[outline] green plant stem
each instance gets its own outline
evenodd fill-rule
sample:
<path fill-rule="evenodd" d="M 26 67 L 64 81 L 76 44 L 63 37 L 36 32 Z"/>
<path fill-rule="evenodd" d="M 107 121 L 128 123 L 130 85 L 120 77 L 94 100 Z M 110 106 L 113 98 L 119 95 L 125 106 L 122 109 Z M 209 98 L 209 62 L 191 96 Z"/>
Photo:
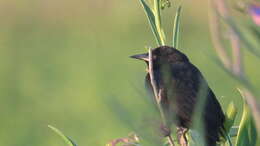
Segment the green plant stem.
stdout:
<path fill-rule="evenodd" d="M 64 135 L 61 131 L 54 127 L 50 125 L 47 126 L 52 130 L 63 139 L 64 142 L 69 146 L 77 146 L 70 138 Z"/>
<path fill-rule="evenodd" d="M 162 24 L 161 17 L 161 9 L 160 11 L 161 7 L 160 9 L 161 5 L 161 0 L 154 0 L 154 9 L 155 21 L 156 27 L 160 37 L 161 43 L 160 45 L 165 45 L 165 42 L 163 32 L 161 25 Z"/>
<path fill-rule="evenodd" d="M 180 24 L 180 20 L 181 6 L 179 6 L 176 13 L 174 21 L 173 34 L 173 41 L 172 43 L 173 47 L 178 49 L 179 35 L 179 30 L 180 30 L 179 28 Z"/>
<path fill-rule="evenodd" d="M 157 28 L 155 17 L 155 16 L 154 12 L 146 2 L 145 0 L 140 0 L 140 2 L 142 5 L 146 15 L 148 19 L 148 21 L 150 25 L 152 31 L 155 37 L 156 41 L 158 45 L 162 45 L 165 43 L 163 43 L 161 38 L 160 33 Z"/>

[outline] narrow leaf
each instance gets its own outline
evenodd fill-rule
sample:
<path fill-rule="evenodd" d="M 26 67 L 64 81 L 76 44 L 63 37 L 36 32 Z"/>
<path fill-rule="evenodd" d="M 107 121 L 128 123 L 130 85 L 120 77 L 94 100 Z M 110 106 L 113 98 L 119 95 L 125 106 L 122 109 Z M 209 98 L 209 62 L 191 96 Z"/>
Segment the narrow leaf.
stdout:
<path fill-rule="evenodd" d="M 180 20 L 181 6 L 179 6 L 176 13 L 174 21 L 173 34 L 173 42 L 172 43 L 174 44 L 172 44 L 174 48 L 178 48 L 179 33 L 179 28 L 180 30 L 179 26 L 180 28 Z"/>
<path fill-rule="evenodd" d="M 221 135 L 223 135 L 219 138 L 221 139 L 221 143 L 223 143 L 224 145 L 224 143 L 228 142 L 229 146 L 232 146 L 232 142 L 231 142 L 232 140 L 231 139 L 230 132 L 229 132 L 233 124 L 234 124 L 235 118 L 237 114 L 237 108 L 235 106 L 233 102 L 231 102 L 228 106 L 228 107 L 225 113 L 225 116 L 224 129 L 222 129 Z"/>
<path fill-rule="evenodd" d="M 162 45 L 163 44 L 160 38 L 160 36 L 158 30 L 156 26 L 155 17 L 154 13 L 147 3 L 146 4 L 145 0 L 140 0 L 141 3 L 147 16 L 149 23 L 151 27 L 152 31 L 154 35 L 158 45 Z"/>
<path fill-rule="evenodd" d="M 155 15 L 156 25 L 158 28 L 159 30 L 161 27 L 161 10 L 160 12 L 161 4 L 161 0 L 154 0 L 154 10 L 155 14 L 154 12 Z"/>
<path fill-rule="evenodd" d="M 162 28 L 158 31 L 160 31 L 161 41 L 162 39 L 162 44 L 165 45 L 166 36 L 163 28 Z"/>
<path fill-rule="evenodd" d="M 160 39 L 162 43 L 161 45 L 165 45 L 165 38 L 164 33 L 161 26 L 162 25 L 161 16 L 161 0 L 154 0 L 154 8 L 155 22 L 158 33 L 159 33 Z"/>
<path fill-rule="evenodd" d="M 229 132 L 230 137 L 234 137 L 237 136 L 238 131 L 239 127 L 240 126 L 232 126 L 232 127 Z"/>
<path fill-rule="evenodd" d="M 256 145 L 257 137 L 257 133 L 254 121 L 252 116 L 250 112 L 250 110 L 246 102 L 244 100 L 243 111 L 243 112 L 241 120 L 239 127 L 238 134 L 236 142 L 236 146 L 254 146 Z M 240 91 L 241 96 L 244 97 L 243 93 L 244 92 Z"/>
<path fill-rule="evenodd" d="M 63 139 L 64 142 L 69 146 L 77 146 L 70 138 L 64 135 L 61 131 L 54 127 L 50 125 L 47 126 L 52 130 Z"/>
<path fill-rule="evenodd" d="M 226 118 L 224 125 L 226 132 L 230 133 L 229 132 L 234 123 L 236 115 L 237 115 L 237 109 L 232 101 L 228 106 L 227 110 L 225 114 L 225 118 Z"/>

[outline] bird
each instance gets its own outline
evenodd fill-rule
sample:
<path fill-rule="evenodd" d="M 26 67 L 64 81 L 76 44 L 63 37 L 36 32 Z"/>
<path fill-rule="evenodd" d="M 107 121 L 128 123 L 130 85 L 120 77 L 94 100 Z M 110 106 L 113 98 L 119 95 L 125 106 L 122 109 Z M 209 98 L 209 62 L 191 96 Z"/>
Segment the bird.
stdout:
<path fill-rule="evenodd" d="M 199 100 L 204 98 L 204 103 L 201 109 L 201 119 L 203 123 L 203 134 L 205 138 L 205 142 L 207 146 L 216 146 L 217 142 L 220 140 L 220 136 L 224 127 L 225 116 L 223 112 L 220 104 L 217 99 L 215 95 L 209 86 L 206 80 L 200 71 L 189 59 L 185 54 L 175 48 L 168 46 L 160 46 L 151 50 L 152 52 L 153 73 L 156 89 L 158 89 L 158 94 L 161 100 L 161 105 L 163 113 L 165 116 L 168 123 L 173 124 L 173 123 L 178 127 L 188 129 L 192 128 L 193 119 L 193 115 L 195 115 L 196 105 L 201 105 Z M 147 72 L 145 79 L 145 86 L 152 97 L 154 102 L 156 97 L 154 94 L 149 72 Z M 149 69 L 149 53 L 144 53 L 131 56 L 131 58 L 142 60 L 144 61 Z"/>

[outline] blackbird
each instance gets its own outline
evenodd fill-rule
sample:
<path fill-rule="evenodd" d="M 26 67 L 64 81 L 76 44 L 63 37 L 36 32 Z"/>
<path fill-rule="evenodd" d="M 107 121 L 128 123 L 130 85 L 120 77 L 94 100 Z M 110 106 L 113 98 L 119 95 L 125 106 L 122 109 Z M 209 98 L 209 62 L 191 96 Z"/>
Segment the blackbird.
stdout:
<path fill-rule="evenodd" d="M 154 75 L 155 85 L 158 91 L 161 101 L 163 112 L 167 120 L 170 124 L 175 123 L 177 127 L 182 127 L 187 129 L 191 128 L 193 116 L 197 108 L 195 107 L 200 103 L 199 100 L 204 99 L 204 104 L 200 104 L 200 106 L 203 105 L 201 109 L 201 118 L 204 131 L 205 140 L 207 146 L 215 146 L 223 129 L 223 125 L 225 118 L 224 114 L 218 101 L 215 95 L 208 85 L 207 82 L 197 67 L 191 63 L 186 55 L 178 50 L 172 47 L 166 46 L 161 46 L 152 50 L 153 71 Z M 133 58 L 145 61 L 149 69 L 149 53 L 145 53 L 131 56 Z M 153 99 L 155 98 L 150 78 L 149 71 L 145 78 L 145 84 L 151 94 Z M 202 98 L 203 95 L 206 98 Z"/>

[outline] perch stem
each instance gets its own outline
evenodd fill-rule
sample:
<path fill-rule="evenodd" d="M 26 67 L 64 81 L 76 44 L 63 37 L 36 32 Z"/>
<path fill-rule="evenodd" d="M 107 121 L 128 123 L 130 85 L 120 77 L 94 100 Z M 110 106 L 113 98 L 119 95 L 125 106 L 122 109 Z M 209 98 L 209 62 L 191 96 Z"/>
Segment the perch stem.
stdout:
<path fill-rule="evenodd" d="M 153 89 L 154 95 L 155 96 L 158 108 L 163 122 L 163 124 L 169 128 L 169 126 L 166 121 L 166 118 L 161 105 L 161 97 L 158 95 L 159 91 L 158 91 L 154 77 L 153 67 L 152 54 L 152 49 L 149 49 L 149 72 L 151 83 Z M 175 146 L 174 143 L 172 136 L 170 134 L 166 137 L 168 137 L 168 141 L 170 145 L 171 146 Z"/>

